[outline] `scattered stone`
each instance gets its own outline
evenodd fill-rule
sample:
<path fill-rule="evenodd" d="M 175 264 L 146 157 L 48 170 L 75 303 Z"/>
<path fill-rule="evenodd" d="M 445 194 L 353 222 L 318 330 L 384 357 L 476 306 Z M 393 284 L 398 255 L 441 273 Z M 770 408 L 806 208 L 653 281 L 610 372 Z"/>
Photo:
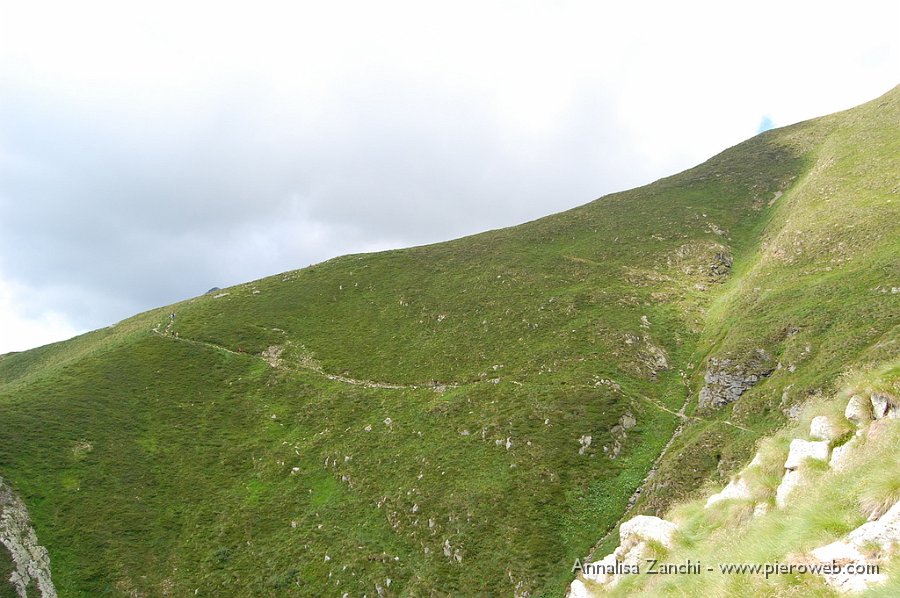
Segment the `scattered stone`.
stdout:
<path fill-rule="evenodd" d="M 262 352 L 261 355 L 271 367 L 279 367 L 281 363 L 281 356 L 284 350 L 283 347 L 272 345 Z"/>
<path fill-rule="evenodd" d="M 592 442 L 592 435 L 584 435 L 579 438 L 580 447 L 579 450 L 579 454 L 583 455 L 590 446 Z"/>
<path fill-rule="evenodd" d="M 364 427 L 364 431 L 367 432 L 371 432 L 372 430 L 372 426 L 373 425 L 369 424 Z"/>

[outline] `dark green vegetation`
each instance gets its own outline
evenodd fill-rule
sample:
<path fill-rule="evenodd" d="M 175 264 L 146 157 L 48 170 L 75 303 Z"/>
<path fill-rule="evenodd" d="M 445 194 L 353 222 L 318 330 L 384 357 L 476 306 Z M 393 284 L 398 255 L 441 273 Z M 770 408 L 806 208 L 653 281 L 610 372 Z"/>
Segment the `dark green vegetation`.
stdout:
<path fill-rule="evenodd" d="M 0 358 L 0 472 L 27 502 L 39 539 L 50 551 L 55 582 L 62 596 L 145 595 L 376 595 L 376 584 L 387 595 L 562 594 L 574 558 L 582 555 L 622 517 L 628 501 L 680 422 L 677 412 L 689 398 L 687 425 L 665 456 L 637 508 L 655 512 L 695 490 L 709 476 L 726 474 L 747 456 L 757 438 L 784 422 L 783 409 L 830 385 L 845 368 L 869 366 L 895 356 L 900 276 L 900 195 L 897 190 L 900 90 L 857 109 L 762 134 L 684 173 L 521 226 L 425 247 L 344 257 L 156 310 L 67 342 Z M 708 356 L 745 358 L 761 348 L 782 366 L 731 406 L 708 412 L 694 410 Z"/>

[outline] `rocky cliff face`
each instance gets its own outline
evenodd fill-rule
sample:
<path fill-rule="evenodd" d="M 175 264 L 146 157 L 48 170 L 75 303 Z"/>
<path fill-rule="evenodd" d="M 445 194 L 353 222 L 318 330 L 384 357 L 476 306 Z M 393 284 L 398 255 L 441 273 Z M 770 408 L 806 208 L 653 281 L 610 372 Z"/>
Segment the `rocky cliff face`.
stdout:
<path fill-rule="evenodd" d="M 39 544 L 24 503 L 0 477 L 0 542 L 11 555 L 15 568 L 11 576 L 7 581 L 11 584 L 20 598 L 26 598 L 28 588 L 36 586 L 42 598 L 55 598 L 57 595 L 51 576 L 49 555 L 46 549 Z"/>
<path fill-rule="evenodd" d="M 699 405 L 701 409 L 718 408 L 738 400 L 742 394 L 772 372 L 774 368 L 771 358 L 765 350 L 757 349 L 751 357 L 745 360 L 710 358 L 704 379 L 705 383 L 699 394 Z"/>

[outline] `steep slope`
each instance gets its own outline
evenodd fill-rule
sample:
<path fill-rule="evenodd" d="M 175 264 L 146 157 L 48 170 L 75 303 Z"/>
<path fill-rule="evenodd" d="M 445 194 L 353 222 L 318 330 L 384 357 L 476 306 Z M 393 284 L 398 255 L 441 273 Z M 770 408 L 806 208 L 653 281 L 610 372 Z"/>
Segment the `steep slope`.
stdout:
<path fill-rule="evenodd" d="M 521 226 L 425 247 L 345 257 L 155 310 L 77 339 L 0 359 L 0 473 L 26 502 L 41 544 L 50 552 L 54 583 L 63 597 L 98 594 L 197 595 L 294 593 L 298 595 L 561 594 L 570 578 L 571 563 L 620 520 L 632 496 L 679 425 L 687 424 L 658 464 L 637 508 L 659 511 L 715 472 L 725 474 L 740 463 L 758 437 L 783 421 L 781 387 L 793 384 L 787 403 L 828 384 L 843 367 L 879 360 L 896 351 L 896 296 L 880 291 L 898 280 L 896 181 L 898 90 L 858 109 L 757 136 L 684 173 Z M 725 408 L 694 409 L 706 369 L 728 359 L 763 380 Z"/>

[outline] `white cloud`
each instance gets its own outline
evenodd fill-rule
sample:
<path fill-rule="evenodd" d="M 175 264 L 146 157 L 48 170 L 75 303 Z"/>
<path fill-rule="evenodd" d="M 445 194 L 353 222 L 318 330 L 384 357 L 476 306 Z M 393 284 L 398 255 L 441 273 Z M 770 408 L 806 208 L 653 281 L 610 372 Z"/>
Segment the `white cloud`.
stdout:
<path fill-rule="evenodd" d="M 28 307 L 25 295 L 29 294 L 21 286 L 0 278 L 0 354 L 28 349 L 75 336 L 79 332 L 68 321 L 64 314 L 52 310 L 35 312 Z"/>
<path fill-rule="evenodd" d="M 525 221 L 682 170 L 754 134 L 764 116 L 778 126 L 857 105 L 897 85 L 899 4 L 893 1 L 724 3 L 720 2 L 469 1 L 204 2 L 163 1 L 145 5 L 116 1 L 54 2 L 0 0 L 0 266 L 10 283 L 34 293 L 43 310 L 22 319 L 52 329 L 54 312 L 81 329 L 108 324 L 138 311 L 221 286 L 302 266 L 340 253 L 435 241 Z"/>

